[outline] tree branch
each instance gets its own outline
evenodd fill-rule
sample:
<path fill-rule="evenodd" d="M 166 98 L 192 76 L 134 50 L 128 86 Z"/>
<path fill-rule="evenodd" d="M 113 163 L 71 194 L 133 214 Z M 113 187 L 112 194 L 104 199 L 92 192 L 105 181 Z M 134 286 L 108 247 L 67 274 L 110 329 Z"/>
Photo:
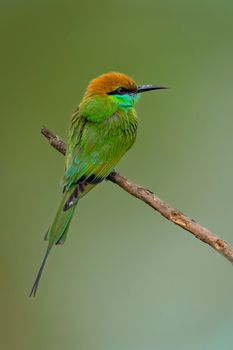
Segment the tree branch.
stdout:
<path fill-rule="evenodd" d="M 216 235 L 209 230 L 205 228 L 192 219 L 188 217 L 178 210 L 171 207 L 156 196 L 153 192 L 130 181 L 126 178 L 122 176 L 117 172 L 113 171 L 106 179 L 116 184 L 133 196 L 141 200 L 158 212 L 167 219 L 177 225 L 181 227 L 192 234 L 197 238 L 210 246 L 230 261 L 233 262 L 233 249 L 228 243 L 221 239 Z M 55 135 L 49 130 L 44 126 L 41 131 L 41 132 L 48 140 L 51 145 L 57 150 L 65 156 L 66 150 L 66 145 L 59 137 Z"/>

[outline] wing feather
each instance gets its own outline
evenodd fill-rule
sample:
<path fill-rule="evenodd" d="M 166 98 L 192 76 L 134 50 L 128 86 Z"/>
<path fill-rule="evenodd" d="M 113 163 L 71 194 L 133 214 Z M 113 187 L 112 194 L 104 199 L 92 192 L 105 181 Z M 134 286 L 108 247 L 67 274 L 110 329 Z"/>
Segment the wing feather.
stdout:
<path fill-rule="evenodd" d="M 66 160 L 66 169 L 64 177 L 64 185 L 66 190 L 77 184 L 80 179 L 84 180 L 90 178 L 94 184 L 96 177 L 100 180 L 105 178 L 109 174 L 116 164 L 133 143 L 136 135 L 132 137 L 130 128 L 128 134 L 125 131 L 121 126 L 122 124 L 120 116 L 116 114 L 103 122 L 93 122 L 88 120 L 79 113 L 79 109 L 73 114 L 69 136 Z"/>

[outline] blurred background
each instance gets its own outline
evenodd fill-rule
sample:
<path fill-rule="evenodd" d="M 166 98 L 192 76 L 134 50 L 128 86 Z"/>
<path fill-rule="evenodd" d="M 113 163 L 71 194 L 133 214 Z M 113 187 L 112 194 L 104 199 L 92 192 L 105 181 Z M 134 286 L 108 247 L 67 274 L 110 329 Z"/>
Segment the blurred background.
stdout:
<path fill-rule="evenodd" d="M 233 78 L 233 3 L 229 0 L 142 0 L 100 0 L 95 2 L 63 0 L 1 0 L 0 23 L 1 53 L 0 57 L 1 91 L 1 226 L 0 265 L 1 284 L 0 343 L 1 349 L 98 350 L 199 350 L 231 349 L 233 340 L 233 269 L 230 263 L 210 248 L 199 241 L 111 183 L 102 184 L 81 201 L 71 226 L 66 244 L 62 247 L 55 247 L 50 257 L 36 298 L 29 299 L 28 295 L 46 247 L 43 238 L 57 208 L 61 195 L 60 181 L 64 167 L 64 158 L 49 146 L 40 134 L 41 125 L 45 125 L 66 140 L 70 115 L 77 106 L 90 79 L 108 71 L 121 71 L 131 76 L 140 84 L 161 84 L 169 86 L 170 90 L 153 92 L 143 95 L 137 109 L 141 121 L 136 144 L 120 163 L 117 170 L 136 182 L 149 188 L 171 205 L 178 208 L 233 244 L 232 216 L 233 176 L 233 118 L 232 82 Z"/>

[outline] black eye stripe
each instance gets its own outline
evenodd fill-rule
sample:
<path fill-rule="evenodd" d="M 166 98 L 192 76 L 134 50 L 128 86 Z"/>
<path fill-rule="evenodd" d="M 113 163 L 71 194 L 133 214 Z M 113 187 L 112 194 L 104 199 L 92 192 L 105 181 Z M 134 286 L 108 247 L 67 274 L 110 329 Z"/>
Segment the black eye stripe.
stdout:
<path fill-rule="evenodd" d="M 123 95 L 134 91 L 127 89 L 123 87 L 120 87 L 118 88 L 117 89 L 113 91 L 108 93 L 108 95 L 114 95 L 118 94 L 119 95 Z"/>

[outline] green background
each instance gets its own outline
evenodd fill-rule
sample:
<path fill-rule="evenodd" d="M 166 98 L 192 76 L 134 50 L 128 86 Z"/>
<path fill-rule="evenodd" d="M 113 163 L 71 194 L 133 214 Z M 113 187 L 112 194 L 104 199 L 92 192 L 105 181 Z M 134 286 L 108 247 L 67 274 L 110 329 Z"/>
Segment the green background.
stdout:
<path fill-rule="evenodd" d="M 233 89 L 233 2 L 229 0 L 185 0 L 117 0 L 80 1 L 60 0 L 1 0 L 0 23 L 1 129 L 1 233 L 0 256 L 1 296 L 0 301 L 0 348 L 6 350 L 16 349 L 83 350 L 203 350 L 232 349 L 233 337 L 233 266 L 210 248 L 158 215 L 153 210 L 110 183 L 102 184 L 81 201 L 70 229 L 70 234 L 65 246 L 54 248 L 42 279 L 37 297 L 29 300 L 28 295 L 46 246 L 42 239 L 58 205 L 61 190 L 59 184 L 64 168 L 64 158 L 53 150 L 40 135 L 40 127 L 44 124 L 65 139 L 71 113 L 77 106 L 90 79 L 102 73 L 114 70 L 129 74 L 140 84 L 161 84 L 169 86 L 170 90 L 153 92 L 143 95 L 137 108 L 140 119 L 140 127 L 136 144 L 120 163 L 118 169 L 122 174 L 152 190 L 171 205 L 180 209 L 233 244 L 232 214 L 233 178 L 232 150 L 233 146 Z"/>

